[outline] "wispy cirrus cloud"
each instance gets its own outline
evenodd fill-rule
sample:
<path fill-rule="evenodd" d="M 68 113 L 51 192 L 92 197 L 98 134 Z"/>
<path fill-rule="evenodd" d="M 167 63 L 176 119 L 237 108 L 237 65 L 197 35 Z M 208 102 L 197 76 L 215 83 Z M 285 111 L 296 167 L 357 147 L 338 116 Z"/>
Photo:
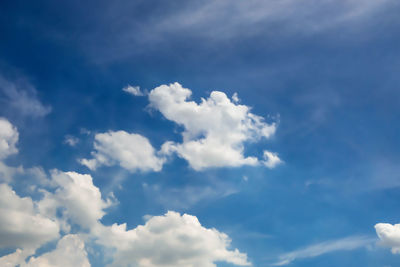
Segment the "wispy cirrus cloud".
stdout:
<path fill-rule="evenodd" d="M 96 35 L 98 31 L 89 32 L 84 34 L 81 45 L 97 62 L 105 62 L 126 57 L 162 43 L 178 44 L 180 39 L 191 40 L 205 40 L 209 43 L 221 43 L 252 38 L 275 40 L 284 40 L 288 38 L 299 38 L 316 34 L 324 33 L 340 28 L 343 34 L 355 30 L 363 29 L 368 21 L 376 19 L 374 15 L 385 10 L 397 3 L 393 0 L 373 1 L 352 0 L 344 1 L 289 0 L 277 1 L 252 0 L 246 1 L 220 1 L 204 0 L 202 1 L 188 1 L 177 5 L 163 4 L 162 8 L 148 9 L 146 16 L 142 14 L 132 15 L 132 11 L 138 10 L 147 4 L 134 1 L 127 4 L 124 9 L 112 8 L 119 13 L 118 19 L 105 11 L 98 15 L 96 27 L 105 28 L 100 37 Z M 137 23 L 137 16 L 141 17 L 141 23 Z M 111 50 L 109 40 L 113 40 Z M 135 50 L 131 49 L 134 42 Z M 355 35 L 349 34 L 350 38 Z M 104 34 L 108 37 L 104 39 Z"/>
<path fill-rule="evenodd" d="M 43 104 L 39 99 L 37 95 L 37 92 L 34 86 L 27 82 L 16 82 L 8 80 L 0 74 L 0 103 L 2 107 L 2 110 L 11 111 L 15 114 L 16 113 L 24 117 L 43 117 L 51 112 L 51 107 Z"/>
<path fill-rule="evenodd" d="M 272 264 L 272 266 L 282 266 L 287 265 L 298 259 L 313 258 L 327 253 L 331 253 L 337 251 L 349 251 L 368 246 L 376 242 L 376 238 L 365 236 L 350 236 L 344 238 L 333 240 L 326 241 L 312 245 L 280 255 L 278 261 Z"/>

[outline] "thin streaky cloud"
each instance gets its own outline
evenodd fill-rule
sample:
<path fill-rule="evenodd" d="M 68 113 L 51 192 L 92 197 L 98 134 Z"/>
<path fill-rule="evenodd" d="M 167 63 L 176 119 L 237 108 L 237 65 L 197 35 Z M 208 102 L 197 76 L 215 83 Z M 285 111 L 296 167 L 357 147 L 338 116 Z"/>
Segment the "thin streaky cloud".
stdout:
<path fill-rule="evenodd" d="M 282 266 L 287 265 L 298 259 L 313 258 L 324 254 L 333 252 L 338 251 L 349 251 L 368 246 L 376 242 L 376 238 L 372 238 L 367 236 L 351 236 L 343 238 L 334 240 L 326 241 L 316 244 L 312 245 L 280 255 L 278 261 L 272 264 L 272 266 Z"/>

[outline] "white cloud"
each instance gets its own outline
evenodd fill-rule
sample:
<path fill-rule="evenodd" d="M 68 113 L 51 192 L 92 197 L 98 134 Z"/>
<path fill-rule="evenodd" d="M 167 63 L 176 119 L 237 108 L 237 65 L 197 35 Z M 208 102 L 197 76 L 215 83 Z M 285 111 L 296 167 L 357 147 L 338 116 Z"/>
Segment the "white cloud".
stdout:
<path fill-rule="evenodd" d="M 21 261 L 34 252 L 37 248 L 46 243 L 59 237 L 59 226 L 57 222 L 46 217 L 40 213 L 32 199 L 27 197 L 20 198 L 7 184 L 0 184 L 0 249 L 5 248 L 19 248 L 16 252 L 5 256 L 0 259 L 1 266 L 14 265 Z"/>
<path fill-rule="evenodd" d="M 79 139 L 76 137 L 70 135 L 66 135 L 64 139 L 64 144 L 66 144 L 72 147 L 76 146 L 79 142 Z"/>
<path fill-rule="evenodd" d="M 221 167 L 228 166 L 232 167 L 246 165 L 258 165 L 259 161 L 257 157 L 244 155 L 244 142 L 254 142 L 262 138 L 269 138 L 275 133 L 276 127 L 275 123 L 269 124 L 265 122 L 263 118 L 250 112 L 250 108 L 244 105 L 240 105 L 233 102 L 223 92 L 213 91 L 208 99 L 202 99 L 200 105 L 193 101 L 189 101 L 191 94 L 190 90 L 183 87 L 178 83 L 167 85 L 162 85 L 152 90 L 149 94 L 149 98 L 151 106 L 159 111 L 168 119 L 184 127 L 182 143 L 166 142 L 161 149 L 161 153 L 168 154 L 175 152 L 181 157 L 187 160 L 192 168 L 196 170 L 200 170 L 212 167 Z M 273 164 L 268 164 L 272 167 Z"/>
<path fill-rule="evenodd" d="M 277 153 L 270 152 L 265 150 L 264 153 L 264 160 L 263 162 L 266 167 L 271 168 L 271 169 L 276 167 L 277 165 L 282 164 L 282 160 L 279 158 Z"/>
<path fill-rule="evenodd" d="M 56 249 L 50 252 L 44 254 L 36 258 L 31 256 L 28 263 L 21 264 L 21 267 L 52 267 L 56 266 L 69 267 L 89 267 L 91 266 L 88 260 L 87 255 L 85 248 L 84 242 L 80 239 L 78 235 L 65 235 L 58 243 Z"/>
<path fill-rule="evenodd" d="M 37 91 L 33 86 L 28 83 L 20 84 L 14 83 L 5 79 L 5 78 L 0 75 L 0 102 L 6 109 L 16 111 L 23 116 L 32 117 L 42 117 L 46 115 L 51 112 L 51 107 L 43 105 L 39 100 L 37 96 Z"/>
<path fill-rule="evenodd" d="M 55 189 L 50 192 L 42 188 L 43 198 L 35 203 L 29 197 L 21 198 L 6 184 L 0 184 L 0 248 L 18 248 L 15 252 L 0 258 L 0 266 L 15 266 L 19 264 L 23 266 L 90 266 L 86 258 L 86 253 L 83 248 L 83 242 L 77 236 L 69 235 L 60 240 L 56 250 L 36 258 L 32 258 L 27 265 L 22 264 L 28 256 L 34 254 L 35 250 L 47 242 L 58 238 L 60 228 L 65 232 L 69 232 L 72 225 L 80 225 L 79 231 L 87 232 L 101 224 L 99 220 L 105 215 L 104 209 L 110 206 L 112 202 L 103 200 L 99 189 L 93 183 L 91 176 L 72 172 L 62 172 L 56 170 L 52 172 L 51 179 L 47 181 L 47 185 Z M 41 172 L 40 169 L 31 169 L 30 173 Z"/>
<path fill-rule="evenodd" d="M 16 143 L 18 142 L 19 134 L 17 130 L 7 119 L 3 118 L 0 117 L 0 160 L 5 158 L 9 156 L 10 155 L 15 154 L 19 151 L 16 147 Z"/>
<path fill-rule="evenodd" d="M 294 261 L 298 259 L 311 258 L 319 256 L 323 254 L 329 253 L 337 251 L 350 250 L 354 250 L 362 247 L 366 247 L 376 241 L 372 238 L 363 236 L 351 236 L 344 238 L 335 240 L 327 241 L 316 244 L 297 250 L 287 253 L 281 255 L 278 262 L 273 264 L 275 266 L 281 266 L 289 264 Z"/>
<path fill-rule="evenodd" d="M 155 151 L 148 139 L 138 134 L 131 133 L 131 134 L 124 131 L 111 131 L 104 133 L 96 134 L 94 144 L 95 151 L 92 152 L 93 159 L 84 159 L 80 160 L 80 163 L 88 167 L 89 169 L 94 170 L 99 166 L 104 165 L 109 166 L 117 164 L 126 169 L 132 172 L 138 171 L 160 171 L 165 160 L 157 156 Z"/>
<path fill-rule="evenodd" d="M 227 235 L 216 230 L 203 227 L 195 216 L 173 212 L 169 212 L 163 216 L 147 217 L 148 221 L 143 225 L 130 230 L 126 230 L 126 224 L 105 226 L 99 221 L 105 214 L 104 209 L 110 206 L 111 202 L 103 200 L 99 189 L 93 183 L 92 176 L 71 172 L 63 172 L 54 170 L 51 174 L 51 179 L 48 179 L 47 185 L 55 189 L 50 191 L 41 188 L 44 197 L 36 203 L 29 198 L 20 198 L 8 185 L 0 184 L 0 249 L 7 248 L 18 248 L 15 252 L 0 258 L 1 266 L 49 266 L 90 266 L 84 246 L 84 241 L 77 235 L 66 235 L 59 241 L 56 249 L 40 256 L 31 257 L 25 264 L 27 257 L 34 254 L 37 248 L 50 241 L 59 237 L 60 226 L 64 232 L 70 232 L 70 225 L 80 225 L 75 230 L 89 238 L 94 238 L 101 245 L 115 252 L 113 256 L 113 266 L 164 267 L 216 267 L 215 262 L 221 261 L 244 266 L 250 265 L 245 254 L 238 251 L 229 249 L 231 241 Z"/>
<path fill-rule="evenodd" d="M 139 86 L 133 86 L 129 85 L 127 86 L 122 89 L 123 91 L 133 95 L 136 96 L 144 96 L 145 94 L 141 91 Z"/>
<path fill-rule="evenodd" d="M 380 243 L 384 246 L 391 247 L 392 253 L 400 253 L 400 224 L 394 224 L 394 225 L 386 223 L 379 223 L 375 225 L 375 229 L 378 236 L 380 240 Z"/>
<path fill-rule="evenodd" d="M 143 225 L 131 230 L 126 231 L 126 224 L 115 224 L 109 227 L 105 227 L 97 229 L 99 238 L 98 242 L 106 246 L 113 246 L 116 250 L 112 266 L 165 267 L 185 267 L 189 266 L 198 267 L 216 267 L 214 262 L 223 261 L 236 265 L 245 266 L 252 265 L 248 262 L 246 254 L 242 253 L 237 250 L 229 250 L 230 240 L 227 235 L 216 230 L 203 227 L 195 216 L 185 214 L 181 215 L 175 212 L 169 212 L 163 216 L 158 216 L 152 217 Z"/>
<path fill-rule="evenodd" d="M 74 172 L 67 172 L 53 171 L 52 176 L 52 182 L 57 188 L 53 194 L 44 190 L 43 189 L 44 197 L 37 205 L 43 214 L 47 214 L 49 217 L 60 220 L 62 222 L 62 226 L 68 230 L 68 222 L 79 225 L 84 229 L 89 229 L 98 223 L 98 220 L 102 218 L 105 213 L 103 210 L 111 205 L 111 201 L 109 199 L 107 202 L 102 199 L 100 189 L 93 184 L 92 176 L 85 174 L 81 174 Z M 57 217 L 57 209 L 62 208 L 61 218 Z"/>

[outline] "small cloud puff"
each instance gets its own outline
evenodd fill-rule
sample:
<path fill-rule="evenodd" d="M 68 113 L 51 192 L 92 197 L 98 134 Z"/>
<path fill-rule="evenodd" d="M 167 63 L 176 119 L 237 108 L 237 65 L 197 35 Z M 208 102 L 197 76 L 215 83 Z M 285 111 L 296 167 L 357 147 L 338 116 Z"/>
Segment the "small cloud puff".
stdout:
<path fill-rule="evenodd" d="M 79 139 L 78 138 L 71 135 L 66 135 L 64 139 L 64 144 L 66 144 L 72 147 L 76 146 L 79 142 Z"/>
<path fill-rule="evenodd" d="M 141 90 L 139 86 L 133 86 L 129 85 L 127 86 L 122 89 L 123 91 L 133 95 L 136 96 L 143 96 L 145 95 Z"/>

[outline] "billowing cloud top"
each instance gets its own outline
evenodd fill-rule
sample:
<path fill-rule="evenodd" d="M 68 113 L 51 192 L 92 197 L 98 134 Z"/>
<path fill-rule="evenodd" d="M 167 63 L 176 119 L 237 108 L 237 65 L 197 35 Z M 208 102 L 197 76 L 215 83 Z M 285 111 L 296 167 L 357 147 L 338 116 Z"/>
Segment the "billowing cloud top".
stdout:
<path fill-rule="evenodd" d="M 261 138 L 268 138 L 275 133 L 276 127 L 275 123 L 269 124 L 265 123 L 262 117 L 256 115 L 250 112 L 250 108 L 244 105 L 236 104 L 229 99 L 224 92 L 212 91 L 208 99 L 202 99 L 200 105 L 193 101 L 189 101 L 191 94 L 190 90 L 183 87 L 178 83 L 168 85 L 162 85 L 152 90 L 149 95 L 149 99 L 152 107 L 158 110 L 168 119 L 184 127 L 184 131 L 182 132 L 183 142 L 179 144 L 171 143 L 164 144 L 164 151 L 170 152 L 175 151 L 181 157 L 187 160 L 192 168 L 196 170 L 212 167 L 252 165 L 256 165 L 260 162 L 256 157 L 252 156 L 248 157 L 244 156 L 244 142 L 255 141 Z"/>
<path fill-rule="evenodd" d="M 138 263 L 138 266 L 147 267 L 184 267 L 188 266 L 205 267 L 215 267 L 215 261 L 223 261 L 237 265 L 244 266 L 252 265 L 248 262 L 246 254 L 241 253 L 237 250 L 229 250 L 230 240 L 226 234 L 220 232 L 215 229 L 208 229 L 202 226 L 196 217 L 187 214 L 181 215 L 179 213 L 170 211 L 163 216 L 156 216 L 149 219 L 146 224 L 127 231 L 126 224 L 119 225 L 115 224 L 110 227 L 101 228 L 98 230 L 99 242 L 102 244 L 115 247 L 117 250 L 114 260 L 113 266 L 131 266 L 132 261 Z"/>

